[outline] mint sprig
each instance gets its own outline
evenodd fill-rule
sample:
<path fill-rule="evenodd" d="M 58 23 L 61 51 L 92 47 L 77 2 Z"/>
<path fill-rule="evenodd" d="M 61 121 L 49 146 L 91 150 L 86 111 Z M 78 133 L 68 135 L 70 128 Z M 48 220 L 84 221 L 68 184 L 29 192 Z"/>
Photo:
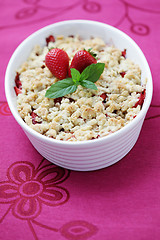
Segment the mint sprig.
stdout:
<path fill-rule="evenodd" d="M 105 64 L 103 63 L 95 63 L 97 64 L 92 64 L 85 68 L 81 74 L 80 73 L 79 71 L 74 68 L 71 68 L 71 74 L 72 78 L 67 78 L 59 81 L 52 85 L 46 92 L 45 97 L 50 98 L 55 98 L 62 97 L 68 94 L 75 92 L 78 86 L 79 85 L 83 86 L 83 87 L 95 90 L 98 90 L 95 84 L 94 84 L 100 77 L 104 70 Z"/>

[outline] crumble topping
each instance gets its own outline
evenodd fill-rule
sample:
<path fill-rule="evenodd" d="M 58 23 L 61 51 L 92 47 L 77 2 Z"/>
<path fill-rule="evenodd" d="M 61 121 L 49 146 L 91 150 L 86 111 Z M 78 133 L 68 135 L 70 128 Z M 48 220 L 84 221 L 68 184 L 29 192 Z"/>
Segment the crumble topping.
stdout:
<path fill-rule="evenodd" d="M 106 136 L 120 129 L 133 120 L 141 110 L 145 94 L 145 87 L 141 85 L 141 71 L 139 66 L 126 57 L 127 50 L 121 50 L 106 44 L 101 38 L 92 38 L 84 40 L 77 36 L 70 36 L 65 38 L 64 36 L 56 36 L 52 42 L 48 40 L 47 45 L 43 47 L 39 46 L 35 46 L 26 62 L 24 62 L 18 70 L 16 78 L 21 84 L 21 91 L 18 87 L 17 100 L 17 108 L 20 115 L 25 122 L 34 130 L 44 135 L 55 139 L 67 141 L 77 141 L 90 140 Z M 91 48 L 98 56 L 98 62 L 105 63 L 105 68 L 99 80 L 95 83 L 99 91 L 88 89 L 79 85 L 75 92 L 59 98 L 51 99 L 45 97 L 46 90 L 53 84 L 60 80 L 53 76 L 45 64 L 45 57 L 48 51 L 51 47 L 60 48 L 66 51 L 71 61 L 76 52 L 85 48 L 87 50 Z"/>

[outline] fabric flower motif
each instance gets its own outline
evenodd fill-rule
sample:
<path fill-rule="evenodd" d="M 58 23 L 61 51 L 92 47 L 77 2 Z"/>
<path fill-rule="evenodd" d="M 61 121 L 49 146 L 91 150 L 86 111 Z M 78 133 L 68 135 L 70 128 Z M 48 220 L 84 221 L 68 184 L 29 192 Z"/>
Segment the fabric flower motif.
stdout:
<path fill-rule="evenodd" d="M 69 177 L 70 171 L 59 167 L 47 162 L 44 158 L 36 169 L 32 162 L 23 161 L 14 163 L 8 168 L 7 175 L 8 180 L 6 181 L 0 182 L 0 203 L 9 204 L 9 207 L 4 215 L 0 218 L 0 224 L 11 210 L 13 215 L 13 216 L 21 220 L 25 220 L 32 234 L 34 239 L 37 240 L 38 236 L 36 232 L 35 225 L 44 229 L 49 230 L 57 234 L 58 233 L 65 238 L 69 240 L 78 240 L 82 239 L 86 240 L 90 238 L 98 232 L 98 228 L 94 225 L 90 223 L 85 220 L 74 220 L 66 223 L 61 226 L 63 227 L 49 226 L 40 221 L 37 221 L 36 217 L 38 217 L 41 212 L 43 204 L 53 207 L 54 206 L 58 206 L 67 202 L 69 198 L 69 192 L 64 188 L 59 185 L 65 181 Z"/>
<path fill-rule="evenodd" d="M 11 115 L 11 112 L 7 103 L 5 102 L 0 102 L 0 115 L 8 116 Z"/>
<path fill-rule="evenodd" d="M 97 233 L 98 229 L 96 226 L 86 221 L 82 220 L 78 220 L 74 221 L 71 221 L 63 225 L 60 231 L 62 235 L 63 236 L 69 240 L 85 240 L 91 237 Z"/>
<path fill-rule="evenodd" d="M 69 171 L 59 167 L 55 166 L 52 164 L 48 164 L 42 167 L 35 169 L 35 166 L 31 163 L 26 161 L 24 162 L 17 162 L 12 164 L 9 168 L 7 173 L 8 181 L 0 182 L 0 203 L 5 203 L 11 204 L 10 208 L 12 209 L 12 214 L 16 217 L 20 219 L 27 220 L 32 220 L 37 217 L 40 213 L 42 209 L 42 204 L 53 206 L 57 206 L 63 204 L 68 201 L 69 197 L 68 191 L 64 188 L 58 185 L 64 181 L 69 175 Z"/>

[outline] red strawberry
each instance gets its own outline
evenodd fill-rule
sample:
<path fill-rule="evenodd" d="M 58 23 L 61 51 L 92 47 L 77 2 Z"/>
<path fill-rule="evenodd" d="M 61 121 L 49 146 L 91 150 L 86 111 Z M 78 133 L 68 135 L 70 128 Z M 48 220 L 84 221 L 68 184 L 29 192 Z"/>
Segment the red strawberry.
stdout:
<path fill-rule="evenodd" d="M 56 48 L 52 48 L 47 54 L 45 58 L 45 62 L 46 66 L 47 66 L 54 76 L 61 80 L 65 78 L 66 78 L 68 72 L 69 64 L 69 58 L 66 52 L 61 49 Z"/>
<path fill-rule="evenodd" d="M 92 64 L 98 63 L 97 62 L 97 60 L 95 58 L 96 54 L 92 53 L 90 49 L 87 51 L 85 50 L 81 50 L 76 53 L 73 58 L 69 69 L 69 75 L 71 78 L 71 73 L 70 69 L 73 68 L 74 68 L 80 72 L 80 73 L 88 66 Z"/>

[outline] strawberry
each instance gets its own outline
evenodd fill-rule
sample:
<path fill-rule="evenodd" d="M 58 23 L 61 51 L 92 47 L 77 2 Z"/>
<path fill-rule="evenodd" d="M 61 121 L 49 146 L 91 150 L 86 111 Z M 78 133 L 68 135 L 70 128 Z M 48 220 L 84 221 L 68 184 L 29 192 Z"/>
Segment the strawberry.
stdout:
<path fill-rule="evenodd" d="M 88 66 L 92 64 L 96 64 L 97 62 L 96 58 L 95 58 L 96 56 L 97 55 L 90 51 L 92 50 L 90 48 L 88 51 L 84 50 L 81 50 L 76 53 L 73 58 L 71 62 L 71 64 L 69 70 L 69 77 L 71 77 L 71 73 L 70 69 L 73 68 L 74 68 L 80 72 L 80 73 Z"/>
<path fill-rule="evenodd" d="M 52 48 L 47 54 L 45 58 L 45 63 L 48 68 L 52 73 L 54 76 L 61 80 L 65 78 L 66 78 L 68 72 L 69 64 L 69 59 L 68 55 L 64 50 L 57 48 Z"/>

